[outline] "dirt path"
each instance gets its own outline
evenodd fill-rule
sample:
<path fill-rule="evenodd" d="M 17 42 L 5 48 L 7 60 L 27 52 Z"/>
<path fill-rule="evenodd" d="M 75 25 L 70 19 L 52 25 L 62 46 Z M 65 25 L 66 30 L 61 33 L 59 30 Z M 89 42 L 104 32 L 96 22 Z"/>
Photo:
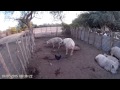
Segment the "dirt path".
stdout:
<path fill-rule="evenodd" d="M 80 40 L 75 40 L 76 44 L 78 44 L 80 46 L 81 50 L 79 51 L 75 51 L 73 56 L 65 57 L 65 54 L 64 47 L 61 48 L 60 52 L 62 56 L 62 59 L 60 60 L 55 60 L 54 57 L 55 52 L 52 51 L 53 49 L 49 47 L 46 46 L 45 41 L 49 39 L 50 38 L 39 38 L 41 39 L 36 39 L 36 52 L 30 62 L 30 65 L 35 67 L 38 68 L 39 72 L 40 72 L 38 76 L 35 78 L 40 79 L 120 79 L 120 72 L 119 70 L 118 74 L 113 75 L 110 73 L 106 71 L 99 66 L 98 65 L 94 60 L 94 58 L 97 54 L 102 53 L 100 50 L 98 50 L 94 47 Z M 50 60 L 42 59 L 46 57 L 44 56 L 48 56 L 54 60 Z"/>

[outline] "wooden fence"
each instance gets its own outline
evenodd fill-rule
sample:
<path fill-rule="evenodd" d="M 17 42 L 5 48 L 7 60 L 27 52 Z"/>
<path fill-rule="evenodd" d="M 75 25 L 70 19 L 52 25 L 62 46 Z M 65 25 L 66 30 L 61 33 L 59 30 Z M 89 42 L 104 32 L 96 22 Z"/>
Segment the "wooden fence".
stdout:
<path fill-rule="evenodd" d="M 0 45 L 0 77 L 1 79 L 6 78 L 16 79 L 19 78 L 26 78 L 24 77 L 28 75 L 27 74 L 26 70 L 27 66 L 29 63 L 30 57 L 31 59 L 31 52 L 33 52 L 33 50 L 34 46 L 30 40 L 30 38 L 33 36 L 30 36 L 29 32 L 24 32 L 15 40 L 10 38 L 9 41 L 11 42 L 7 42 L 5 43 Z M 62 31 L 61 28 L 62 27 L 44 27 L 42 28 L 35 28 L 34 31 L 35 37 L 39 37 L 60 36 Z M 5 41 L 4 39 L 3 41 Z"/>
<path fill-rule="evenodd" d="M 1 79 L 6 78 L 14 78 L 12 79 L 17 78 L 15 79 L 20 78 L 25 78 L 23 77 L 27 74 L 26 70 L 27 66 L 29 63 L 29 61 L 31 57 L 31 48 L 35 47 L 31 44 L 32 42 L 30 41 L 30 37 L 32 37 L 27 34 L 30 32 L 24 32 L 22 35 L 13 42 L 7 42 L 1 45 L 0 48 L 1 46 L 0 53 L 0 77 Z"/>
<path fill-rule="evenodd" d="M 39 28 L 35 28 L 34 31 L 36 39 L 38 37 L 48 37 L 59 36 L 63 35 L 61 34 L 62 30 L 61 27 L 43 27 Z"/>
<path fill-rule="evenodd" d="M 71 28 L 70 32 L 71 30 L 71 34 L 73 38 L 79 39 L 86 42 L 87 43 L 94 46 L 98 49 L 100 49 L 104 51 L 106 53 L 108 53 L 110 51 L 111 47 L 116 46 L 120 47 L 120 39 L 116 39 L 109 36 L 106 36 L 95 32 L 91 32 L 94 31 L 89 28 L 80 27 L 75 29 Z"/>

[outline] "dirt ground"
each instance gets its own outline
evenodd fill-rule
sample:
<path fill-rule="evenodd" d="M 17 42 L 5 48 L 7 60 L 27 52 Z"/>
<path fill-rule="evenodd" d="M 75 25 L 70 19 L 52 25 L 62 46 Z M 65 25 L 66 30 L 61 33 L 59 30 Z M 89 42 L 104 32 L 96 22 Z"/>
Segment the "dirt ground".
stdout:
<path fill-rule="evenodd" d="M 59 52 L 62 56 L 63 57 L 59 60 L 55 60 L 54 54 L 55 56 L 56 52 L 54 51 L 53 51 L 52 47 L 46 45 L 45 42 L 50 38 L 39 38 L 35 40 L 36 44 L 35 54 L 33 55 L 31 60 L 30 61 L 30 66 L 34 66 L 35 67 L 39 70 L 39 75 L 35 78 L 38 79 L 120 79 L 120 69 L 117 74 L 114 75 L 109 72 L 108 72 L 102 68 L 94 61 L 94 57 L 100 53 L 102 53 L 102 51 L 98 50 L 94 47 L 93 46 L 88 44 L 83 41 L 79 40 L 75 40 L 75 42 L 78 46 L 79 44 L 80 50 L 78 51 L 74 51 L 73 56 L 65 56 L 65 51 L 64 47 L 61 47 L 60 51 L 59 49 Z M 47 55 L 49 58 L 49 59 L 46 57 Z M 55 50 L 57 50 L 56 48 Z"/>

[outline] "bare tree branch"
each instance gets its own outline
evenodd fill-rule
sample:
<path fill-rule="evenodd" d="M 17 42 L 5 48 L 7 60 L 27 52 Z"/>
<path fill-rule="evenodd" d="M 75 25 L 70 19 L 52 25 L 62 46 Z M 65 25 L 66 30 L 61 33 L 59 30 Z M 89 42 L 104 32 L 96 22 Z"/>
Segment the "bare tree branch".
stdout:
<path fill-rule="evenodd" d="M 60 20 L 63 24 L 63 17 L 64 19 L 63 11 L 50 11 L 50 14 L 52 14 L 54 18 L 55 19 Z"/>

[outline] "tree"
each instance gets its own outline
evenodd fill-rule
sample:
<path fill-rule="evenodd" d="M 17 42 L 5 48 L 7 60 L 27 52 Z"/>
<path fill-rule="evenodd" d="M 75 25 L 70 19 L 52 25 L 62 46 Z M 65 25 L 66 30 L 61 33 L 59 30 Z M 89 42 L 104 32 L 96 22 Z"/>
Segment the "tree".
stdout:
<path fill-rule="evenodd" d="M 17 28 L 23 31 L 25 31 L 26 28 L 27 30 L 27 25 L 21 22 L 22 21 L 17 21 L 19 22 Z"/>
<path fill-rule="evenodd" d="M 63 22 L 63 20 L 65 17 L 64 12 L 62 11 L 51 11 L 50 13 L 52 14 L 55 20 L 60 20 L 61 21 L 62 29 L 62 33 L 65 35 L 70 36 L 71 34 L 70 27 L 71 25 L 69 25 Z M 80 25 L 76 22 L 79 22 L 79 19 L 74 19 L 76 20 L 72 22 L 74 22 L 74 24 L 72 24 L 72 26 L 76 26 L 75 27 Z"/>
<path fill-rule="evenodd" d="M 55 20 L 59 20 L 63 23 L 64 16 L 63 11 L 50 11 L 50 14 L 53 15 L 53 16 Z"/>
<path fill-rule="evenodd" d="M 16 27 L 11 27 L 9 30 L 11 34 L 13 34 L 17 33 L 17 31 Z"/>
<path fill-rule="evenodd" d="M 70 36 L 71 35 L 70 26 L 70 25 L 64 23 L 62 28 L 63 32 L 62 31 L 63 35 Z"/>
<path fill-rule="evenodd" d="M 99 28 L 108 27 L 113 31 L 115 31 L 119 29 L 120 32 L 120 11 L 89 11 L 88 13 L 84 13 L 79 15 L 76 19 L 73 20 L 72 25 L 76 27 L 81 26 L 87 27 L 85 26 L 87 26 L 91 28 Z"/>
<path fill-rule="evenodd" d="M 88 26 L 88 21 L 89 13 L 85 12 L 87 13 L 85 13 L 78 15 L 78 17 L 72 21 L 72 25 L 75 27 L 84 26 Z"/>
<path fill-rule="evenodd" d="M 53 15 L 54 19 L 59 21 L 60 19 L 62 27 L 63 27 L 64 23 L 63 21 L 64 17 L 63 11 L 50 11 L 50 14 Z M 57 31 L 56 34 L 57 36 L 58 29 L 57 27 Z"/>
<path fill-rule="evenodd" d="M 3 11 L 3 12 L 7 18 L 16 20 L 20 23 L 25 24 L 29 30 L 29 34 L 31 42 L 32 42 L 31 45 L 31 50 L 33 53 L 33 46 L 35 45 L 34 40 L 33 28 L 32 28 L 30 24 L 31 20 L 35 17 L 35 15 L 39 13 L 35 11 L 20 11 L 20 17 L 16 18 L 12 18 L 11 16 L 13 15 L 15 11 Z"/>

